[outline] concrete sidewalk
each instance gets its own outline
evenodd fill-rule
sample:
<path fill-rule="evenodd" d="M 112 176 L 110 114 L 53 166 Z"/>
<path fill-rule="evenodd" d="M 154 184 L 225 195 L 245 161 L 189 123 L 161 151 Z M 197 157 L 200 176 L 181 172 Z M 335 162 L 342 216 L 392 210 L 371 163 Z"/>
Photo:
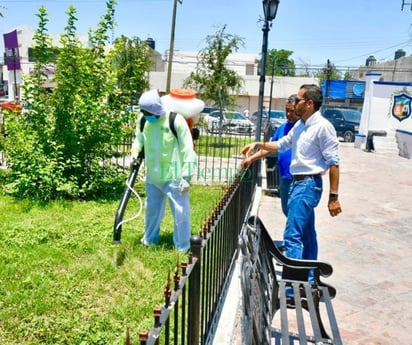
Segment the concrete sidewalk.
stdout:
<path fill-rule="evenodd" d="M 343 211 L 339 216 L 332 218 L 327 210 L 327 200 L 329 189 L 328 173 L 323 177 L 324 187 L 323 197 L 316 211 L 316 217 L 319 247 L 319 260 L 326 261 L 333 265 L 334 273 L 324 281 L 333 285 L 337 290 L 337 295 L 334 301 L 335 311 L 341 334 L 345 345 L 379 345 L 412 344 L 411 326 L 412 320 L 412 161 L 390 153 L 368 153 L 356 148 L 352 144 L 340 143 L 341 169 L 339 197 Z M 285 221 L 281 208 L 279 198 L 265 195 L 261 199 L 259 215 L 274 239 L 281 239 Z"/>

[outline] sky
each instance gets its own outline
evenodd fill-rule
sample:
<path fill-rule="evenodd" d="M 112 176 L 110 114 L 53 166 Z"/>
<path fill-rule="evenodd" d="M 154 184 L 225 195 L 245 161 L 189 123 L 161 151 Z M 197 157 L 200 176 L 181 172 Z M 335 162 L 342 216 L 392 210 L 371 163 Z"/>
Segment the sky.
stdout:
<path fill-rule="evenodd" d="M 403 0 L 280 0 L 277 15 L 273 21 L 269 32 L 268 49 L 283 49 L 293 51 L 291 57 L 297 66 L 302 65 L 317 67 L 325 65 L 328 59 L 338 68 L 357 67 L 365 64 L 366 59 L 372 54 L 378 63 L 393 59 L 396 50 L 403 49 L 407 56 L 412 55 L 412 0 L 401 10 Z M 184 51 L 198 51 L 207 46 L 206 37 L 214 34 L 226 24 L 225 32 L 242 38 L 244 45 L 237 52 L 261 55 L 263 34 L 262 29 L 263 6 L 261 0 L 181 0 L 177 4 L 174 49 Z M 94 29 L 105 12 L 105 0 L 0 0 L 1 11 L 4 17 L 0 19 L 0 32 L 6 33 L 21 25 L 27 25 L 36 30 L 38 25 L 37 13 L 41 5 L 45 7 L 49 20 L 47 27 L 49 34 L 61 34 L 67 22 L 66 12 L 71 4 L 77 9 L 77 34 L 86 34 L 89 29 Z M 111 36 L 115 38 L 124 35 L 128 37 L 151 38 L 155 41 L 157 51 L 164 55 L 170 44 L 173 4 L 174 0 L 117 0 L 115 19 L 117 24 Z M 0 46 L 2 53 L 4 43 Z"/>

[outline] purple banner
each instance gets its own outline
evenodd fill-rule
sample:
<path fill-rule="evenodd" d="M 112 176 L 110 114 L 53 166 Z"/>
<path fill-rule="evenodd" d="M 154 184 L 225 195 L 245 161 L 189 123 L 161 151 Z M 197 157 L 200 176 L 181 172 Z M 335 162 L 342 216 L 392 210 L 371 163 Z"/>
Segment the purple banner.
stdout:
<path fill-rule="evenodd" d="M 21 69 L 19 53 L 18 42 L 17 30 L 15 30 L 9 33 L 3 34 L 4 39 L 5 51 L 5 62 L 9 71 L 12 70 L 19 70 Z"/>

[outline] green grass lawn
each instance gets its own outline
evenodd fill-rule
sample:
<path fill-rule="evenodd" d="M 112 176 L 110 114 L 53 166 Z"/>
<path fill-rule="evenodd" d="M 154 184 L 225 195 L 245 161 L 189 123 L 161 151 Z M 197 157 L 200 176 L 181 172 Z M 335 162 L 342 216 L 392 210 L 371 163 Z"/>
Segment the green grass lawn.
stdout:
<path fill-rule="evenodd" d="M 241 150 L 245 145 L 255 141 L 254 135 L 247 136 L 245 135 L 237 135 L 225 136 L 227 135 L 220 136 L 217 134 L 209 134 L 207 135 L 201 135 L 199 139 L 196 142 L 196 150 L 199 155 L 203 156 L 225 158 L 229 158 L 235 155 L 241 155 Z"/>
<path fill-rule="evenodd" d="M 144 231 L 143 215 L 123 225 L 121 245 L 112 245 L 114 217 L 121 195 L 117 201 L 88 202 L 59 201 L 43 204 L 16 200 L 0 195 L 0 345 L 21 344 L 71 344 L 96 344 L 107 345 L 124 344 L 124 334 L 126 326 L 130 326 L 132 338 L 136 340 L 141 329 L 150 329 L 152 325 L 152 312 L 155 305 L 163 305 L 163 292 L 169 268 L 173 269 L 177 261 L 187 261 L 187 255 L 178 256 L 174 248 L 172 239 L 173 221 L 168 207 L 162 226 L 161 242 L 158 246 L 146 247 L 139 243 Z M 193 185 L 191 189 L 192 227 L 195 234 L 221 195 L 221 187 Z M 139 201 L 131 199 L 123 219 L 132 217 L 139 211 Z M 137 189 L 144 198 L 143 187 L 140 182 Z"/>

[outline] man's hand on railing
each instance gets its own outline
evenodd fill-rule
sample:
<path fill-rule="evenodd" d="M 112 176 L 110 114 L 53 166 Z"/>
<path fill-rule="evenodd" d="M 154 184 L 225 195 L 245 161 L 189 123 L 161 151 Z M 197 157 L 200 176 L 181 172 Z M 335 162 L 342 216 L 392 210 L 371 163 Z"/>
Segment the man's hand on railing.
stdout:
<path fill-rule="evenodd" d="M 247 157 L 243 159 L 241 163 L 240 162 L 241 168 L 247 169 L 245 168 L 248 168 L 253 162 L 253 161 L 252 157 Z"/>
<path fill-rule="evenodd" d="M 254 152 L 256 148 L 256 143 L 253 143 L 249 144 L 243 147 L 241 151 L 242 155 L 245 156 L 250 155 L 248 154 L 254 153 Z"/>
<path fill-rule="evenodd" d="M 257 156 L 255 154 L 258 149 L 258 143 L 256 143 L 254 142 L 243 147 L 241 151 L 241 152 L 243 156 L 244 157 L 242 162 L 241 163 L 241 167 L 244 168 L 248 168 L 257 158 Z"/>

